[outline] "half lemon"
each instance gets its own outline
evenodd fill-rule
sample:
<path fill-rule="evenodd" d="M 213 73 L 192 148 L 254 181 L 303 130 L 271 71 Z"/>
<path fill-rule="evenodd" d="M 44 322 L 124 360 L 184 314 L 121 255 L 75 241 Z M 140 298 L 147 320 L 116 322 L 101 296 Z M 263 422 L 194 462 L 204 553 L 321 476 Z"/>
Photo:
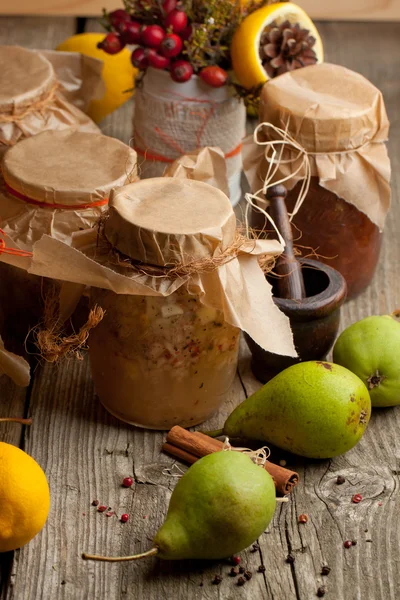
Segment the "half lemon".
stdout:
<path fill-rule="evenodd" d="M 255 11 L 244 19 L 234 35 L 231 47 L 231 56 L 233 68 L 239 84 L 248 89 L 258 86 L 271 78 L 284 72 L 312 64 L 323 62 L 324 55 L 322 42 L 317 29 L 310 17 L 296 4 L 289 2 L 281 2 L 266 6 Z"/>

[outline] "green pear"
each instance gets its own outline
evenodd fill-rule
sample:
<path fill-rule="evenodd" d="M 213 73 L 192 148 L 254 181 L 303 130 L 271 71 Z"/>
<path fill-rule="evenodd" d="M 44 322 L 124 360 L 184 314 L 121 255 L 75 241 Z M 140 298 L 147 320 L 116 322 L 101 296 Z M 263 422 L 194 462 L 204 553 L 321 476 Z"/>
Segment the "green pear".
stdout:
<path fill-rule="evenodd" d="M 276 505 L 276 492 L 273 479 L 263 467 L 255 464 L 248 455 L 235 451 L 220 451 L 203 457 L 190 467 L 177 484 L 172 494 L 166 519 L 154 538 L 154 548 L 142 554 L 128 557 L 104 557 L 84 554 L 82 558 L 109 561 L 133 560 L 146 556 L 157 555 L 161 558 L 169 560 L 184 559 L 222 559 L 237 553 L 250 545 L 265 531 L 273 516 Z"/>
<path fill-rule="evenodd" d="M 346 367 L 358 376 L 368 387 L 373 407 L 388 407 L 400 404 L 400 325 L 397 312 L 390 316 L 371 316 L 349 326 L 339 337 L 334 347 L 333 354 L 334 362 Z"/>
<path fill-rule="evenodd" d="M 351 449 L 361 438 L 367 426 L 371 411 L 371 402 L 367 388 L 359 378 L 344 367 L 319 360 L 295 364 L 283 371 L 239 405 L 227 419 L 222 432 L 213 432 L 214 434 L 221 433 L 233 438 L 254 439 L 263 441 L 302 456 L 312 458 L 329 458 L 343 453 Z"/>

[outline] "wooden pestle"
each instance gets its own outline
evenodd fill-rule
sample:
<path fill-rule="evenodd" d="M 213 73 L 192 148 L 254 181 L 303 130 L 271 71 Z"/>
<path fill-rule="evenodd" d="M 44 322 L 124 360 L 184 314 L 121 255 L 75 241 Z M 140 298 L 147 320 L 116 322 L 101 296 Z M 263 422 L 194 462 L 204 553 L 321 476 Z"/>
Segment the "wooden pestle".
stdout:
<path fill-rule="evenodd" d="M 276 286 L 278 292 L 276 295 L 281 298 L 300 300 L 306 297 L 304 282 L 301 269 L 301 264 L 296 258 L 294 253 L 292 228 L 287 211 L 285 200 L 287 193 L 286 188 L 282 185 L 275 185 L 267 190 L 266 198 L 269 204 L 269 212 L 280 232 L 285 242 L 285 250 L 277 259 L 274 271 L 278 276 Z"/>

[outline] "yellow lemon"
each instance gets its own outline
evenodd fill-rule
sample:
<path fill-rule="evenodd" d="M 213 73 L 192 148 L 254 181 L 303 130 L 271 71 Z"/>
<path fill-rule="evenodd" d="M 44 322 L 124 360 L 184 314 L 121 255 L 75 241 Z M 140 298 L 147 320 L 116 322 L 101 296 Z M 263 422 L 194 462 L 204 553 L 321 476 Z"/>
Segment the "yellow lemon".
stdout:
<path fill-rule="evenodd" d="M 263 66 L 260 54 L 260 42 L 262 33 L 274 21 L 279 25 L 288 20 L 293 25 L 297 23 L 301 29 L 306 29 L 315 40 L 312 49 L 315 53 L 317 62 L 323 62 L 323 48 L 321 39 L 315 25 L 305 12 L 298 6 L 290 2 L 279 2 L 261 8 L 248 15 L 242 22 L 234 34 L 231 47 L 231 55 L 233 68 L 238 81 L 242 86 L 249 89 L 255 87 L 269 79 L 268 75 Z"/>
<path fill-rule="evenodd" d="M 0 552 L 5 552 L 17 549 L 30 541 L 43 527 L 47 519 L 50 506 L 50 498 L 49 487 L 44 472 L 35 460 L 19 448 L 0 441 Z"/>
<path fill-rule="evenodd" d="M 125 90 L 132 90 L 134 86 L 134 80 L 138 71 L 133 66 L 131 62 L 131 53 L 129 49 L 125 47 L 122 51 L 114 55 L 109 55 L 102 50 L 97 48 L 97 44 L 104 39 L 105 34 L 99 33 L 82 33 L 70 37 L 58 46 L 57 50 L 62 51 L 77 52 L 101 60 L 104 64 L 102 73 L 102 77 L 106 88 L 106 94 L 99 100 L 93 100 L 90 105 L 88 111 L 89 116 L 96 122 L 100 121 L 106 116 L 115 110 L 129 99 L 132 95 L 133 91 L 127 92 Z"/>

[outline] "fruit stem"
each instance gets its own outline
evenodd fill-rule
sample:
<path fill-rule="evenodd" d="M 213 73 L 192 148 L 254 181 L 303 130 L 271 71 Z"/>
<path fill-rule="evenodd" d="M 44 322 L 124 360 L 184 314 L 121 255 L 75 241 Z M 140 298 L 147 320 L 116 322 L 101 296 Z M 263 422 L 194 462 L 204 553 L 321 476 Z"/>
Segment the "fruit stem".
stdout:
<path fill-rule="evenodd" d="M 32 420 L 31 418 L 27 419 L 21 418 L 0 418 L 0 423 L 3 422 L 11 422 L 18 423 L 24 425 L 30 425 L 32 424 Z"/>
<path fill-rule="evenodd" d="M 400 309 L 398 309 L 394 310 L 391 314 L 392 317 L 393 315 L 393 318 L 399 319 L 400 317 Z"/>
<path fill-rule="evenodd" d="M 222 429 L 217 429 L 219 430 L 205 431 L 201 431 L 201 433 L 210 437 L 215 438 L 223 435 L 224 434 L 224 430 Z"/>
<path fill-rule="evenodd" d="M 85 560 L 90 560 L 108 562 L 120 562 L 137 560 L 143 558 L 157 555 L 159 551 L 158 547 L 154 547 L 154 548 L 142 553 L 130 556 L 120 557 L 109 557 L 98 555 L 91 555 L 86 553 L 82 553 L 82 558 Z"/>

